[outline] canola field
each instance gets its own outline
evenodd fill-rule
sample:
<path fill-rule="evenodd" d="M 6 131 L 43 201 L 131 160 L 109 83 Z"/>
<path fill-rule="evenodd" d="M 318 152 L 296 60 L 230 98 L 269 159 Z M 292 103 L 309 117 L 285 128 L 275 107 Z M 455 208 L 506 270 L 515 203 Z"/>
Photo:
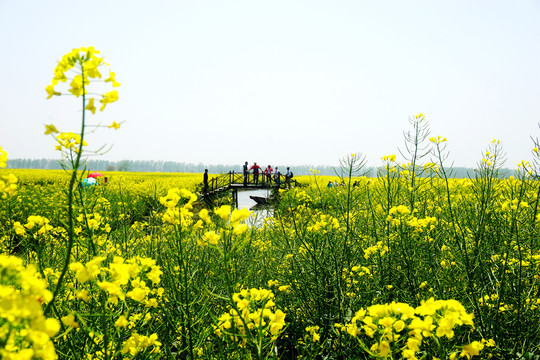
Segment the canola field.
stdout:
<path fill-rule="evenodd" d="M 540 318 L 538 220 L 539 183 L 524 172 L 522 177 L 499 180 L 489 175 L 493 165 L 483 161 L 477 179 L 447 179 L 431 164 L 421 178 L 386 157 L 386 167 L 377 178 L 354 177 L 355 154 L 348 157 L 349 175 L 338 180 L 346 185 L 329 188 L 327 182 L 338 178 L 311 176 L 297 177 L 300 186 L 280 193 L 273 218 L 266 219 L 262 227 L 249 226 L 249 210 L 232 208 L 227 195 L 212 209 L 196 194 L 201 185 L 201 174 L 106 173 L 109 183 L 87 189 L 76 187 L 73 219 L 66 218 L 68 175 L 65 171 L 3 170 L 4 194 L 0 211 L 2 286 L 2 353 L 4 358 L 33 358 L 100 359 L 133 358 L 242 359 L 473 358 L 517 358 L 538 353 Z M 71 228 L 74 241 L 70 259 L 61 283 Z M 9 188 L 10 174 L 18 180 Z"/>
<path fill-rule="evenodd" d="M 60 131 L 52 124 L 45 125 L 45 134 L 52 137 L 66 171 L 6 170 L 7 152 L 0 147 L 0 359 L 325 359 L 538 359 L 540 355 L 540 208 L 540 142 L 533 139 L 532 162 L 521 161 L 512 177 L 502 179 L 503 147 L 496 139 L 488 146 L 470 179 L 454 179 L 446 164 L 449 154 L 445 137 L 431 137 L 427 121 L 422 113 L 408 119 L 412 128 L 405 134 L 405 148 L 400 150 L 403 161 L 392 154 L 383 156 L 376 177 L 364 177 L 365 159 L 360 153 L 344 157 L 335 177 L 295 176 L 298 183 L 291 189 L 276 191 L 273 216 L 262 221 L 252 221 L 249 209 L 234 209 L 231 193 L 209 201 L 201 196 L 202 174 L 156 174 L 109 172 L 98 178 L 98 185 L 82 186 L 88 175 L 84 159 L 100 154 L 89 150 L 84 135 L 104 126 L 117 131 L 122 124 L 114 122 L 108 127 L 92 121 L 92 114 L 119 100 L 116 76 L 94 47 L 74 49 L 62 57 L 46 90 L 48 97 L 73 96 L 82 104 L 80 132 Z M 95 84 L 113 89 L 104 93 L 87 90 Z"/>

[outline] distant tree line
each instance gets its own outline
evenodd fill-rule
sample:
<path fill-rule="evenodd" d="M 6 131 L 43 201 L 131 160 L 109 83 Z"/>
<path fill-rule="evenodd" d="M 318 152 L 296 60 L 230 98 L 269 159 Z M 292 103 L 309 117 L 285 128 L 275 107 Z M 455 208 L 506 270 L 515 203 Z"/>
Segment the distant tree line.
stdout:
<path fill-rule="evenodd" d="M 88 170 L 97 171 L 122 171 L 145 172 L 171 172 L 194 173 L 203 172 L 207 168 L 211 174 L 229 173 L 229 171 L 242 172 L 242 164 L 216 164 L 190 163 L 169 161 L 131 160 L 112 161 L 106 160 L 98 160 L 88 159 L 85 164 Z M 7 163 L 7 168 L 20 169 L 62 169 L 60 161 L 51 159 L 10 159 Z M 323 175 L 335 175 L 334 167 L 326 165 L 303 165 L 297 166 L 290 166 L 295 175 L 306 175 L 310 174 L 310 169 L 318 170 Z M 286 170 L 286 165 L 278 165 L 283 174 Z"/>
<path fill-rule="evenodd" d="M 233 165 L 219 164 L 188 163 L 171 161 L 129 160 L 113 161 L 88 159 L 86 162 L 86 169 L 93 171 L 122 171 L 145 172 L 170 172 L 193 173 L 202 173 L 207 168 L 211 174 L 229 173 L 229 171 L 242 172 L 242 164 L 231 164 Z M 7 168 L 20 169 L 62 169 L 60 161 L 52 159 L 10 159 L 7 163 Z M 341 173 L 339 167 L 327 165 L 295 165 L 290 167 L 295 175 L 309 175 L 311 169 L 319 171 L 321 175 L 327 175 L 332 176 Z M 450 175 L 454 178 L 475 178 L 475 170 L 471 168 L 461 167 L 453 167 Z M 377 172 L 377 168 L 373 167 L 365 167 L 361 174 L 370 177 L 376 176 Z M 514 170 L 508 169 L 501 169 L 500 174 L 501 179 L 514 174 Z M 285 174 L 286 166 L 280 166 L 280 171 Z"/>

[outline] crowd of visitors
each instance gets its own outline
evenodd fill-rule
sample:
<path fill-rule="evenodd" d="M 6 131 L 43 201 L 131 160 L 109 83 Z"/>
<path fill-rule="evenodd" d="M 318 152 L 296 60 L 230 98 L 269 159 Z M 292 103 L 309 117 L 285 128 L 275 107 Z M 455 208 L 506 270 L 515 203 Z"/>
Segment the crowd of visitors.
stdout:
<path fill-rule="evenodd" d="M 291 188 L 291 180 L 294 175 L 289 166 L 286 168 L 286 172 L 282 174 L 277 166 L 276 166 L 274 170 L 270 164 L 263 170 L 255 161 L 251 167 L 250 167 L 247 161 L 243 164 L 243 183 L 244 187 L 248 187 L 248 183 L 251 184 L 259 185 L 259 179 L 262 185 L 272 185 L 272 182 L 278 188 L 280 188 L 282 183 L 282 179 L 284 179 L 283 183 L 285 188 Z M 210 190 L 208 169 L 205 169 L 203 176 L 203 192 L 206 193 Z M 252 176 L 250 182 L 250 175 Z"/>
<path fill-rule="evenodd" d="M 284 177 L 284 184 L 286 188 L 291 188 L 291 179 L 294 175 L 288 166 L 285 174 L 281 174 L 278 167 L 276 165 L 275 171 L 270 164 L 263 170 L 255 161 L 250 168 L 247 161 L 243 164 L 244 186 L 248 186 L 247 185 L 249 181 L 249 176 L 252 175 L 252 181 L 255 185 L 259 185 L 259 175 L 262 175 L 262 183 L 271 184 L 273 181 L 276 187 L 280 187 L 281 183 L 281 178 Z"/>
<path fill-rule="evenodd" d="M 330 179 L 327 185 L 328 188 L 343 186 L 346 186 L 345 182 L 343 181 L 340 183 L 339 183 L 336 181 L 332 182 Z M 356 181 L 353 183 L 353 187 L 358 187 L 359 185 L 358 181 Z"/>

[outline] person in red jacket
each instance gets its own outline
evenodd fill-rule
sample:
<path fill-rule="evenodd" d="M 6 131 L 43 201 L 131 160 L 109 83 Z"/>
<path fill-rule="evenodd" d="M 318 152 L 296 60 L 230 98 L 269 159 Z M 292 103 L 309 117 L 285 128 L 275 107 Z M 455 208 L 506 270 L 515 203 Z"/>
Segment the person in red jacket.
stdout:
<path fill-rule="evenodd" d="M 266 169 L 265 167 L 264 174 L 266 176 L 267 184 L 271 184 L 272 179 L 272 175 L 273 169 L 272 170 L 271 165 L 268 165 Z"/>
<path fill-rule="evenodd" d="M 258 177 L 261 170 L 261 167 L 255 162 L 254 161 L 254 165 L 249 169 L 253 171 L 253 178 L 255 185 L 258 185 Z"/>

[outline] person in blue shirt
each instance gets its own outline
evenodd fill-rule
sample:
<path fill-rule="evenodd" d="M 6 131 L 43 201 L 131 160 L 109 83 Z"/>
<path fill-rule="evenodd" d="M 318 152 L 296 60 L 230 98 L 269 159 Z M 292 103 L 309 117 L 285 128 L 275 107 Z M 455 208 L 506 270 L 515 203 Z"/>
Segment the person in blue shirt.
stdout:
<path fill-rule="evenodd" d="M 249 171 L 248 167 L 248 163 L 247 160 L 243 166 L 244 183 L 244 187 L 247 187 L 248 177 Z"/>

